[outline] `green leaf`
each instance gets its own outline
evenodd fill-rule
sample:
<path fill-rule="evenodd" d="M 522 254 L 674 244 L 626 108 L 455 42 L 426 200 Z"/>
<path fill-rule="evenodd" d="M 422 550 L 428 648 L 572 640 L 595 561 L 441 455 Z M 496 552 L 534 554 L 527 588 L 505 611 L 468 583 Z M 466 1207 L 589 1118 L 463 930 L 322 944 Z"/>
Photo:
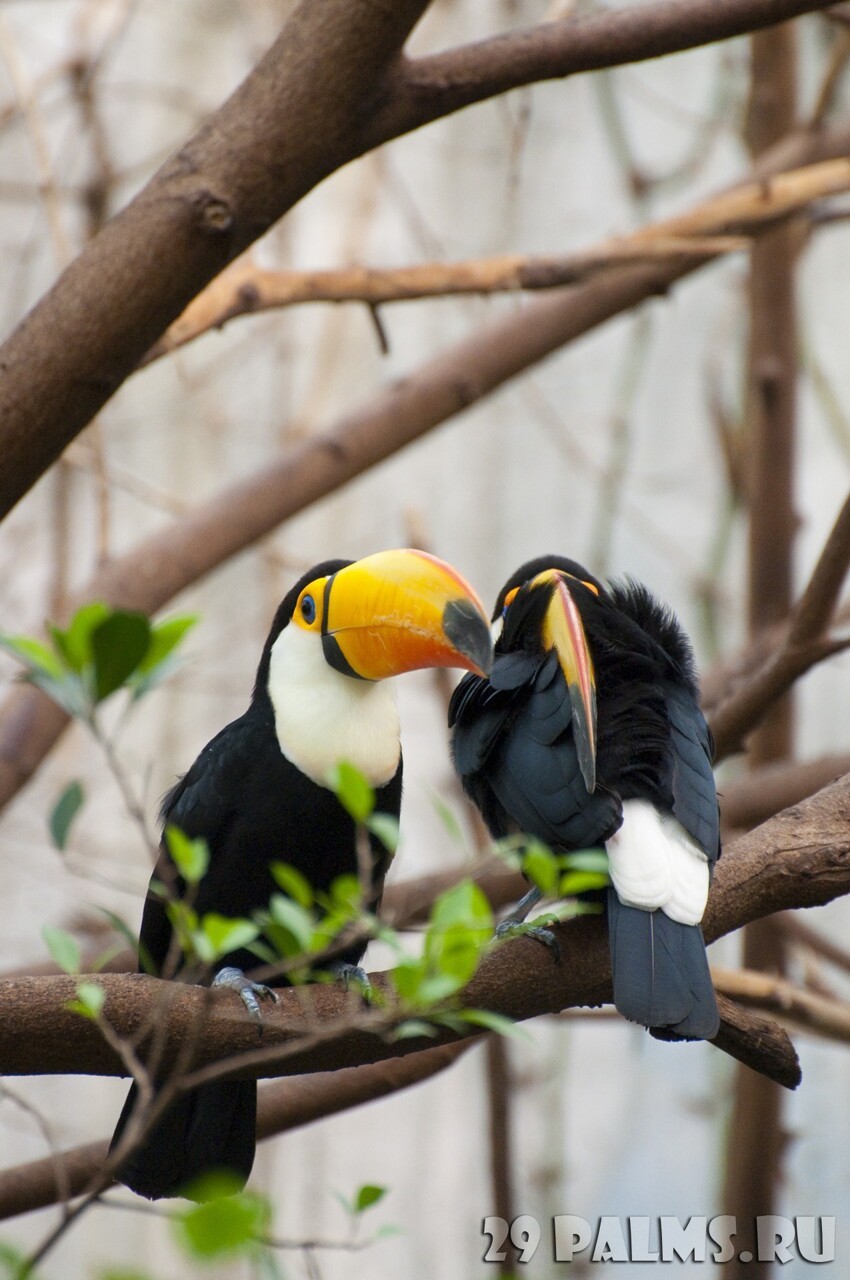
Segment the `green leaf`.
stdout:
<path fill-rule="evenodd" d="M 492 931 L 493 923 L 492 909 L 482 889 L 470 879 L 462 881 L 437 897 L 432 908 L 430 919 L 430 928 L 444 929 L 454 924 L 474 925 L 480 932 L 485 933 Z"/>
<path fill-rule="evenodd" d="M 210 963 L 254 941 L 260 932 L 258 926 L 249 920 L 240 918 L 229 918 L 217 913 L 207 913 L 200 920 L 200 929 L 195 939 L 197 953 L 203 961 Z"/>
<path fill-rule="evenodd" d="M 0 646 L 16 658 L 31 671 L 36 670 L 60 681 L 65 675 L 65 669 L 56 654 L 40 641 L 23 635 L 15 636 L 0 633 Z"/>
<path fill-rule="evenodd" d="M 65 972 L 72 975 L 80 972 L 81 954 L 79 945 L 74 937 L 65 930 L 46 924 L 41 930 L 42 936 L 55 963 Z"/>
<path fill-rule="evenodd" d="M 105 992 L 98 984 L 89 982 L 80 982 L 76 988 L 76 999 L 67 1003 L 66 1007 L 88 1018 L 93 1021 L 97 1021 L 105 1002 Z"/>
<path fill-rule="evenodd" d="M 270 1220 L 270 1210 L 267 1200 L 253 1193 L 244 1193 L 219 1195 L 212 1199 L 205 1199 L 174 1219 L 178 1242 L 190 1256 L 207 1259 L 230 1254 L 253 1254 L 256 1250 L 258 1241 L 267 1233 Z M 192 1188 L 193 1199 L 197 1191 Z"/>
<path fill-rule="evenodd" d="M 359 1214 L 378 1203 L 387 1193 L 387 1188 L 372 1184 L 365 1184 L 358 1189 L 353 1202 L 354 1213 Z"/>
<path fill-rule="evenodd" d="M 195 942 L 198 926 L 198 917 L 196 912 L 184 902 L 179 900 L 170 900 L 165 903 L 166 914 L 185 954 L 194 954 Z"/>
<path fill-rule="evenodd" d="M 51 627 L 51 634 L 55 645 L 70 669 L 79 675 L 94 667 L 94 657 L 92 647 L 92 631 L 111 615 L 112 609 L 103 602 L 95 601 L 82 606 L 74 615 L 67 629 L 63 631 L 57 627 Z"/>
<path fill-rule="evenodd" d="M 611 884 L 607 873 L 580 871 L 567 871 L 561 876 L 559 884 L 559 892 L 562 897 L 571 897 L 587 891 L 604 888 Z"/>
<path fill-rule="evenodd" d="M 370 815 L 365 822 L 367 828 L 380 842 L 391 856 L 396 854 L 399 841 L 399 823 L 397 818 L 390 814 L 378 812 Z"/>
<path fill-rule="evenodd" d="M 94 670 L 94 694 L 96 702 L 100 702 L 121 687 L 143 659 L 148 650 L 150 639 L 150 622 L 144 614 L 138 612 L 114 611 L 95 627 L 91 635 L 91 646 Z"/>
<path fill-rule="evenodd" d="M 175 651 L 186 633 L 197 621 L 197 615 L 183 615 L 153 626 L 148 651 L 128 680 L 128 685 L 132 690 L 133 699 L 138 700 L 154 689 L 174 671 L 180 660 Z"/>
<path fill-rule="evenodd" d="M 315 924 L 312 914 L 291 899 L 280 894 L 274 894 L 270 900 L 269 909 L 272 923 L 279 929 L 266 929 L 267 933 L 274 945 L 278 947 L 282 955 L 287 956 L 308 954 L 313 948 Z"/>
<path fill-rule="evenodd" d="M 477 969 L 482 948 L 490 939 L 490 930 L 486 931 L 482 936 L 481 932 L 467 925 L 458 923 L 438 932 L 429 930 L 426 940 L 426 955 L 433 967 L 442 976 L 454 979 L 457 990 L 469 981 Z"/>
<path fill-rule="evenodd" d="M 148 676 L 168 658 L 169 658 L 191 628 L 195 626 L 198 620 L 198 615 L 179 615 L 151 626 L 148 648 L 142 660 L 138 663 L 137 670 L 140 675 Z"/>
<path fill-rule="evenodd" d="M 579 870 L 591 872 L 596 872 L 607 875 L 609 868 L 608 855 L 603 849 L 590 849 L 580 850 L 561 855 L 560 862 L 562 869 Z"/>
<path fill-rule="evenodd" d="M 148 951 L 123 919 L 115 913 L 103 907 L 99 906 L 95 908 L 106 918 L 125 943 L 138 957 L 139 965 L 144 972 L 151 975 L 156 975 L 157 970 Z"/>
<path fill-rule="evenodd" d="M 541 843 L 535 842 L 527 848 L 522 860 L 522 870 L 524 874 L 544 895 L 551 896 L 557 893 L 558 881 L 558 860 L 554 854 Z"/>
<path fill-rule="evenodd" d="M 164 836 L 169 853 L 179 873 L 187 884 L 197 884 L 205 875 L 209 865 L 209 847 L 203 838 L 191 839 L 178 827 L 172 824 L 167 824 L 164 831 Z"/>
<path fill-rule="evenodd" d="M 301 906 L 307 909 L 313 907 L 314 897 L 312 886 L 303 874 L 291 864 L 275 861 L 270 864 L 270 871 L 276 883 L 283 892 Z"/>
<path fill-rule="evenodd" d="M 436 1029 L 432 1024 L 422 1019 L 411 1019 L 402 1022 L 391 1032 L 390 1037 L 392 1041 L 421 1037 L 432 1038 L 437 1034 Z"/>
<path fill-rule="evenodd" d="M 349 920 L 360 913 L 363 899 L 362 887 L 358 876 L 353 874 L 345 874 L 338 877 L 332 882 L 328 901 L 329 909 L 343 916 Z"/>
<path fill-rule="evenodd" d="M 467 1023 L 481 1027 L 505 1037 L 530 1042 L 532 1038 L 526 1030 L 502 1015 L 483 1009 L 464 1009 L 457 1014 L 461 1020 Z"/>
<path fill-rule="evenodd" d="M 71 824 L 84 800 L 84 789 L 78 780 L 72 780 L 64 789 L 55 803 L 48 820 L 49 828 L 52 838 L 58 849 L 63 850 L 66 845 Z"/>
<path fill-rule="evenodd" d="M 343 760 L 331 770 L 328 779 L 328 783 L 340 802 L 356 823 L 365 823 L 374 810 L 375 800 L 375 792 L 363 774 L 355 766 Z"/>
<path fill-rule="evenodd" d="M 431 802 L 445 829 L 451 839 L 457 843 L 462 843 L 464 838 L 461 824 L 455 811 L 442 799 L 437 792 L 431 790 Z"/>

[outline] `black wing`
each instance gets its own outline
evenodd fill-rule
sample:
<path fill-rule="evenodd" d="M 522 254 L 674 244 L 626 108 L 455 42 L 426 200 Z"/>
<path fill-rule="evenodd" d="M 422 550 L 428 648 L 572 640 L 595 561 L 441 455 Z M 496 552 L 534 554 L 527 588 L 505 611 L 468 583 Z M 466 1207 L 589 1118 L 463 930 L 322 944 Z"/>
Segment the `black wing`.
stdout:
<path fill-rule="evenodd" d="M 588 794 L 580 769 L 572 731 L 572 707 L 554 652 L 541 659 L 524 652 L 497 657 L 489 680 L 467 676 L 455 693 L 450 710 L 455 762 L 465 788 L 477 804 L 492 835 L 501 836 L 517 830 L 533 835 L 557 848 L 575 849 L 601 843 L 615 831 L 623 818 L 619 798 L 602 786 Z"/>
<path fill-rule="evenodd" d="M 709 728 L 701 711 L 689 691 L 672 687 L 667 690 L 666 700 L 671 730 L 673 813 L 705 852 L 712 866 L 720 854 L 719 812 L 715 782 L 712 768 L 713 742 Z"/>

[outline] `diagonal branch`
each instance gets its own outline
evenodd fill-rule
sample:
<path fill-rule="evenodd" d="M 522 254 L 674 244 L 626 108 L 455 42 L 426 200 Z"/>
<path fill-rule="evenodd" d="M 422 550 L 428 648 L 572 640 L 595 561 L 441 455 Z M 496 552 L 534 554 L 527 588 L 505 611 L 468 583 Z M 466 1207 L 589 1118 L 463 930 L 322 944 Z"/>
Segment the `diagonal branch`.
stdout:
<path fill-rule="evenodd" d="M 287 448 L 257 474 L 228 487 L 146 539 L 123 556 L 105 564 L 77 594 L 77 603 L 100 598 L 115 606 L 156 612 L 178 593 L 306 507 L 455 416 L 549 354 L 615 316 L 664 291 L 705 262 L 698 258 L 664 266 L 623 268 L 568 290 L 557 291 L 490 323 L 388 387 L 326 429 Z M 0 711 L 0 809 L 29 779 L 69 722 L 65 713 L 38 690 L 22 686 L 10 694 Z M 798 139 L 793 147 L 782 147 L 781 163 L 797 168 L 808 159 L 841 159 L 850 149 L 850 131 L 846 126 L 831 133 Z M 712 216 L 741 217 L 754 200 L 752 184 L 746 183 L 719 197 Z M 688 236 L 709 233 L 708 202 L 660 226 Z M 759 187 L 760 191 L 789 192 L 782 183 Z"/>
<path fill-rule="evenodd" d="M 658 0 L 578 18 L 573 17 L 518 31 L 400 64 L 389 74 L 386 97 L 369 123 L 368 132 L 372 145 L 483 100 L 529 84 L 646 60 L 735 37 L 831 6 L 802 0 Z"/>
<path fill-rule="evenodd" d="M 238 1064 L 226 1073 L 254 1077 L 328 1070 L 402 1056 L 429 1045 L 417 1039 L 393 1041 L 370 1033 L 364 1019 L 352 1024 L 347 995 L 329 987 L 309 990 L 309 1010 L 305 1014 L 305 990 L 281 990 L 280 1004 L 265 1015 L 263 1045 L 257 1048 L 255 1026 L 238 1013 L 239 1001 L 223 991 L 210 1000 L 208 992 L 189 986 L 173 994 L 163 1032 L 163 1067 L 174 1061 L 202 1002 L 209 999 L 211 1014 L 198 1036 L 193 1069 L 197 1074 L 232 1054 L 239 1054 Z M 846 820 L 850 777 L 846 777 L 808 801 L 780 815 L 734 843 L 719 862 L 703 927 L 709 941 L 777 910 L 821 904 L 850 891 L 850 842 Z M 517 1021 L 570 1007 L 597 1004 L 611 999 L 606 931 L 602 919 L 583 917 L 559 928 L 564 962 L 558 966 L 534 940 L 517 939 L 488 955 L 462 996 L 466 1007 L 490 1009 Z M 66 1073 L 123 1074 L 124 1066 L 94 1025 L 64 1007 L 76 987 L 72 977 L 5 980 L 0 985 L 4 1017 L 0 1033 L 0 1072 L 5 1074 Z M 145 976 L 105 975 L 96 979 L 106 991 L 105 1015 L 119 1036 L 134 1036 L 162 982 Z M 456 1033 L 440 1030 L 434 1044 L 457 1042 Z M 386 975 L 375 975 L 375 984 L 386 989 Z"/>
<path fill-rule="evenodd" d="M 454 263 L 431 263 L 388 269 L 355 266 L 325 271 L 263 271 L 250 261 L 238 261 L 200 293 L 144 358 L 144 365 L 181 347 L 214 328 L 218 329 L 237 316 L 309 302 L 357 301 L 373 306 L 394 302 L 438 296 L 549 289 L 579 283 L 617 267 L 685 260 L 690 264 L 747 248 L 751 237 L 817 201 L 850 188 L 850 161 L 841 157 L 744 184 L 706 200 L 687 213 L 652 224 L 632 234 L 610 238 L 589 249 L 558 257 L 508 255 Z"/>
<path fill-rule="evenodd" d="M 745 736 L 759 721 L 767 709 L 786 693 L 796 679 L 824 658 L 847 647 L 848 641 L 829 637 L 827 630 L 835 609 L 840 591 L 850 566 L 850 497 L 847 497 L 810 576 L 809 582 L 792 614 L 788 627 L 778 646 L 755 672 L 714 709 L 710 717 L 718 761 L 739 748 Z"/>
<path fill-rule="evenodd" d="M 144 354 L 199 290 L 328 174 L 387 139 L 523 82 L 654 56 L 733 35 L 827 7 L 822 0 L 665 0 L 580 23 L 557 24 L 456 52 L 458 64 L 400 58 L 402 47 L 429 0 L 400 0 L 380 5 L 360 0 L 301 0 L 291 12 L 278 39 L 246 80 L 86 248 L 0 349 L 0 457 L 0 516 L 8 512 L 130 374 Z M 505 78 L 505 64 L 552 41 L 559 46 L 554 63 L 545 57 L 526 67 L 526 80 Z"/>

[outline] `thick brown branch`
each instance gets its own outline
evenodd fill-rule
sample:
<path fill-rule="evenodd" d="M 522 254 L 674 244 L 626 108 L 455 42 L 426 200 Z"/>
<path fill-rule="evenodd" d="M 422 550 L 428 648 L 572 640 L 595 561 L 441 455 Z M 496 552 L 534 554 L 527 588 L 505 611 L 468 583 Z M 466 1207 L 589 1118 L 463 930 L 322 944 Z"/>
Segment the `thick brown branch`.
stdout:
<path fill-rule="evenodd" d="M 781 977 L 752 970 L 736 971 L 712 968 L 712 976 L 717 989 L 741 1004 L 776 1013 L 796 1026 L 813 1031 L 823 1037 L 843 1043 L 850 1043 L 850 1004 L 810 992 Z"/>
<path fill-rule="evenodd" d="M 467 106 L 524 85 L 654 58 L 743 34 L 830 6 L 805 0 L 658 0 L 622 9 L 549 23 L 401 64 L 389 77 L 387 97 L 367 126 L 370 140 L 383 141 Z"/>
<path fill-rule="evenodd" d="M 122 383 L 151 345 L 200 288 L 323 178 L 362 151 L 359 125 L 387 66 L 394 60 L 429 0 L 396 0 L 391 4 L 366 3 L 362 0 L 302 0 L 290 14 L 276 42 L 240 87 L 70 266 L 0 349 L 0 457 L 0 515 L 6 513 Z"/>
<path fill-rule="evenodd" d="M 366 4 L 364 0 L 303 0 L 290 15 L 278 40 L 243 84 L 86 249 L 0 349 L 0 363 L 5 375 L 0 386 L 0 516 L 10 509 L 122 383 L 140 359 L 198 291 L 322 178 L 378 143 L 519 83 L 666 53 L 751 30 L 828 6 L 813 0 L 667 0 L 577 24 L 554 24 L 520 36 L 413 62 L 397 56 L 428 0 L 399 0 L 391 5 Z M 523 51 L 558 42 L 555 65 L 536 57 L 519 78 L 510 71 Z"/>
<path fill-rule="evenodd" d="M 844 640 L 832 640 L 824 633 L 834 612 L 840 590 L 850 565 L 850 497 L 847 497 L 778 647 L 747 681 L 734 690 L 712 713 L 711 722 L 718 760 L 739 749 L 747 733 L 757 724 L 768 708 L 788 690 L 797 678 L 817 663 L 846 646 Z"/>
<path fill-rule="evenodd" d="M 776 910 L 824 903 L 850 890 L 850 778 L 846 778 L 738 840 L 719 862 L 704 924 L 708 941 Z M 255 1027 L 239 1014 L 239 1000 L 222 991 L 211 1000 L 212 1012 L 197 1040 L 195 1064 L 199 1069 L 234 1053 L 244 1055 L 237 1073 L 264 1076 L 328 1070 L 402 1055 L 425 1046 L 419 1041 L 392 1042 L 352 1023 L 345 994 L 329 987 L 310 991 L 309 1018 L 304 1014 L 304 992 L 282 991 L 280 1004 L 265 1015 L 263 1044 L 258 1050 Z M 559 965 L 533 940 L 516 939 L 487 958 L 463 995 L 466 1005 L 490 1009 L 519 1020 L 569 1007 L 598 1004 L 610 999 L 610 975 L 604 922 L 597 918 L 582 918 L 559 929 L 565 960 Z M 9 1074 L 72 1072 L 122 1074 L 124 1068 L 95 1027 L 64 1008 L 75 987 L 72 978 L 34 978 L 0 982 L 4 1018 L 0 1034 L 0 1073 Z M 107 995 L 105 1013 L 118 1034 L 131 1037 L 141 1025 L 163 983 L 147 977 L 108 975 L 99 978 Z M 208 992 L 174 983 L 164 1023 L 164 1062 L 172 1061 Z M 441 1031 L 436 1042 L 453 1042 L 455 1034 Z"/>

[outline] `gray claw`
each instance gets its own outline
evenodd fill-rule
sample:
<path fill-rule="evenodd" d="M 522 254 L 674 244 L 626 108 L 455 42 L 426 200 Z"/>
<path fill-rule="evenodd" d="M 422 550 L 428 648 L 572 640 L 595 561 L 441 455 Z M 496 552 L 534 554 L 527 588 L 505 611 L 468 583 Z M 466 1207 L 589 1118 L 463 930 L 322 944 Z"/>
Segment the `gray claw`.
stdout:
<path fill-rule="evenodd" d="M 354 987 L 360 990 L 365 1000 L 369 1000 L 372 994 L 372 985 L 367 973 L 361 966 L 344 962 L 335 962 L 329 966 L 329 970 L 344 986 L 347 992 Z"/>
<path fill-rule="evenodd" d="M 261 1023 L 262 1017 L 258 999 L 270 999 L 276 1003 L 280 1001 L 278 995 L 273 989 L 262 983 L 256 983 L 247 978 L 242 970 L 234 966 L 228 966 L 217 972 L 211 985 L 237 991 L 249 1015 L 257 1021 Z"/>
<path fill-rule="evenodd" d="M 496 926 L 495 936 L 500 939 L 516 936 L 527 936 L 544 945 L 550 950 L 556 963 L 560 963 L 561 957 L 561 949 L 558 940 L 553 931 L 545 927 L 528 924 L 509 917 Z"/>

